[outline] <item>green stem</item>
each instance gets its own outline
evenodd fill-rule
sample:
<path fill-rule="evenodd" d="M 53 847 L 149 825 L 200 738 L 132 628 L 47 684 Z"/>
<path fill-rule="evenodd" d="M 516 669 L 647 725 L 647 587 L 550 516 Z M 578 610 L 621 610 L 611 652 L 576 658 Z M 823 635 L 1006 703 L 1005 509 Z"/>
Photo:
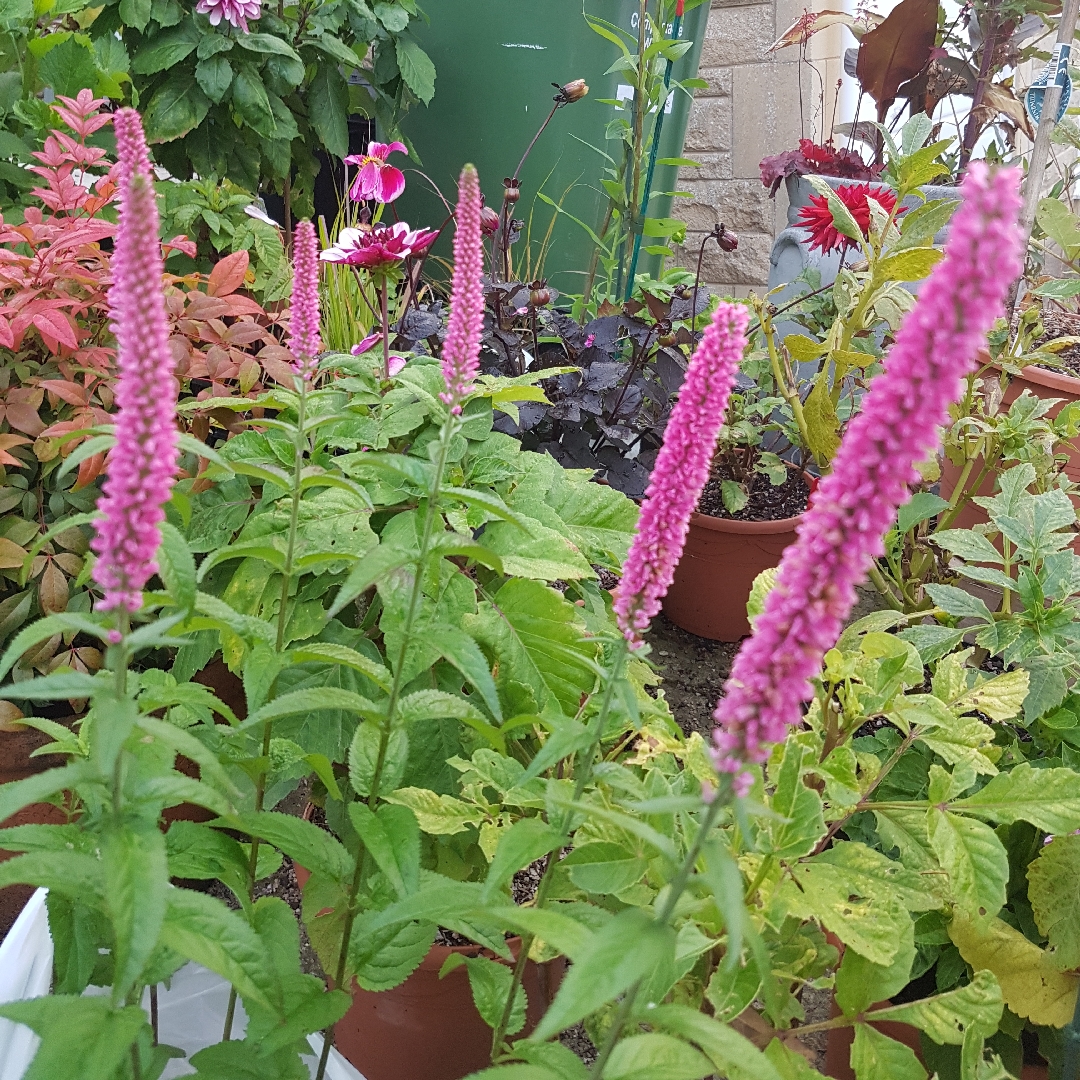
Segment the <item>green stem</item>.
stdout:
<path fill-rule="evenodd" d="M 620 636 L 615 645 L 616 650 L 598 710 L 590 722 L 590 742 L 581 761 L 581 768 L 575 768 L 575 786 L 572 800 L 575 804 L 580 800 L 591 776 L 593 767 L 602 739 L 617 683 L 621 675 L 627 652 L 626 641 Z M 517 992 L 522 982 L 529 952 L 536 936 L 524 933 L 512 976 L 512 980 L 499 1023 L 493 1032 L 492 1061 L 496 1060 L 507 1031 Z M 534 900 L 534 907 L 540 909 L 546 905 L 547 894 L 558 860 L 556 852 L 551 852 Z M 557 828 L 560 834 L 567 835 L 572 821 L 572 811 L 564 811 Z"/>
<path fill-rule="evenodd" d="M 294 447 L 294 458 L 289 527 L 277 626 L 276 651 L 280 653 L 284 648 L 288 611 L 288 601 L 294 568 L 303 465 L 308 444 L 305 434 L 307 381 L 298 378 L 298 419 Z M 260 814 L 264 806 L 269 755 L 273 723 L 268 721 L 264 726 L 261 755 L 264 765 L 256 777 L 254 810 Z M 253 901 L 261 839 L 255 834 L 252 839 L 248 865 L 248 884 L 249 898 Z M 237 999 L 237 990 L 231 987 L 223 1031 L 222 1041 L 230 1041 Z"/>
<path fill-rule="evenodd" d="M 662 926 L 669 923 L 700 854 L 706 839 L 729 801 L 731 790 L 729 785 L 717 793 L 708 807 L 697 834 L 676 874 L 668 888 L 664 904 L 655 921 Z M 607 1062 L 633 1010 L 641 984 L 640 980 L 627 991 L 607 1036 L 589 1073 L 590 1080 L 601 1080 Z"/>
<path fill-rule="evenodd" d="M 438 500 L 450 446 L 460 421 L 449 411 L 441 433 L 433 483 L 428 500 L 416 564 L 416 572 L 402 631 L 402 642 L 399 650 L 381 732 L 379 748 L 367 804 L 373 812 L 376 808 L 394 717 L 402 688 L 402 676 L 416 616 L 422 595 L 424 574 L 435 522 L 438 517 Z M 356 898 L 363 876 L 364 857 L 362 845 L 357 853 L 351 885 L 347 893 L 343 931 L 336 969 L 335 985 L 341 987 L 345 979 L 349 944 L 356 913 Z M 324 1030 L 324 1045 L 315 1080 L 323 1080 L 333 1039 L 333 1026 Z"/>
<path fill-rule="evenodd" d="M 776 346 L 771 318 L 762 307 L 759 313 L 759 317 L 769 353 L 771 370 L 779 392 L 791 409 L 804 446 L 809 450 L 810 444 L 810 436 L 800 396 L 796 388 L 789 385 L 784 374 Z"/>

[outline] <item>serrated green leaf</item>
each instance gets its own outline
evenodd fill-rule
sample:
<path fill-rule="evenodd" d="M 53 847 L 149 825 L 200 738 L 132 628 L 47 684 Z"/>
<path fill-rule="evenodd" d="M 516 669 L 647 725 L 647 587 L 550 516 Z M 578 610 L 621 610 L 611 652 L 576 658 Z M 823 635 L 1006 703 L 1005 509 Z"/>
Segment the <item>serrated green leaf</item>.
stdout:
<path fill-rule="evenodd" d="M 1003 1011 L 1002 992 L 997 980 L 989 970 L 976 970 L 970 983 L 956 990 L 933 997 L 886 1008 L 876 1012 L 875 1017 L 908 1024 L 925 1033 L 937 1044 L 962 1045 L 969 1029 L 974 1028 L 981 1037 L 988 1038 L 997 1030 Z"/>
<path fill-rule="evenodd" d="M 439 795 L 427 789 L 419 788 L 402 788 L 385 796 L 386 801 L 396 805 L 408 807 L 415 815 L 422 831 L 431 835 L 453 835 L 480 823 L 484 818 L 483 812 L 473 805 L 461 801 L 449 795 Z"/>
<path fill-rule="evenodd" d="M 931 807 L 928 820 L 928 832 L 931 845 L 949 878 L 952 895 L 972 918 L 985 920 L 997 914 L 1005 902 L 1009 871 L 1008 855 L 993 830 L 984 823 Z"/>
<path fill-rule="evenodd" d="M 1080 836 L 1070 834 L 1054 838 L 1027 867 L 1028 895 L 1038 930 L 1048 939 L 1047 951 L 1061 970 L 1080 969 Z"/>
<path fill-rule="evenodd" d="M 975 794 L 953 802 L 949 808 L 955 812 L 975 814 L 1005 825 L 1020 820 L 1028 821 L 1049 834 L 1069 833 L 1080 827 L 1080 774 L 1066 768 L 1038 769 L 1024 761 L 1009 772 L 997 775 Z"/>
<path fill-rule="evenodd" d="M 884 1035 L 866 1024 L 858 1023 L 855 1027 L 855 1034 L 850 1057 L 851 1065 L 857 1080 L 927 1080 L 927 1074 L 911 1048 Z"/>

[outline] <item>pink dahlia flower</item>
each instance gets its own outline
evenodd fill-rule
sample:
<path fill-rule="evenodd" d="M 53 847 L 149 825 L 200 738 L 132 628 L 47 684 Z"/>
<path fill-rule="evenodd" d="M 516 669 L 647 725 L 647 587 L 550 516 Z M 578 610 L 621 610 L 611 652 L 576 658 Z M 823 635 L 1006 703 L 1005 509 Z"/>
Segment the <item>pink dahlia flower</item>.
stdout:
<path fill-rule="evenodd" d="M 116 445 L 109 455 L 95 536 L 90 545 L 98 557 L 92 573 L 105 592 L 100 609 L 124 608 L 132 612 L 140 610 L 144 584 L 158 569 L 154 558 L 161 540 L 158 527 L 164 516 L 163 505 L 169 498 L 177 467 L 176 386 L 162 283 L 164 271 L 159 240 L 158 210 L 145 139 L 138 113 L 129 107 L 114 114 L 119 174 L 119 217 L 111 263 L 113 282 L 108 294 L 112 330 L 117 340 Z"/>
<path fill-rule="evenodd" d="M 234 27 L 248 33 L 248 19 L 257 20 L 261 15 L 261 0 L 198 0 L 195 11 L 207 15 L 212 25 L 217 26 L 223 19 Z"/>
<path fill-rule="evenodd" d="M 314 226 L 309 220 L 297 223 L 293 241 L 293 277 L 288 334 L 288 345 L 296 360 L 294 368 L 303 379 L 311 379 L 315 369 L 315 358 L 322 350 L 320 335 L 319 272 L 319 246 Z"/>
<path fill-rule="evenodd" d="M 481 218 L 482 197 L 477 172 L 473 166 L 467 164 L 460 174 L 454 241 L 454 262 L 447 334 L 442 350 L 441 361 L 447 388 L 440 396 L 456 415 L 461 412 L 461 401 L 471 389 L 478 370 L 484 318 L 483 267 L 483 242 Z"/>
<path fill-rule="evenodd" d="M 359 170 L 349 190 L 349 198 L 357 202 L 372 200 L 384 204 L 392 202 L 401 195 L 405 187 L 405 176 L 399 169 L 386 163 L 388 156 L 395 151 L 408 155 L 407 147 L 396 141 L 389 144 L 369 142 L 366 155 L 351 155 L 343 159 L 345 165 L 359 165 Z"/>
<path fill-rule="evenodd" d="M 976 355 L 995 319 L 1001 315 L 1007 291 L 1022 269 L 1022 241 L 1017 227 L 1019 174 L 1014 170 L 989 171 L 983 162 L 971 165 L 962 189 L 963 200 L 954 218 L 945 255 L 921 289 L 917 303 L 902 324 L 881 373 L 872 382 L 860 412 L 850 424 L 828 475 L 823 479 L 799 527 L 797 541 L 784 552 L 774 586 L 748 640 L 742 645 L 714 715 L 719 725 L 714 734 L 717 768 L 737 775 L 737 791 L 748 786 L 747 763 L 764 761 L 770 744 L 782 740 L 787 726 L 801 722 L 801 704 L 812 696 L 811 678 L 818 672 L 824 653 L 834 644 L 856 598 L 855 586 L 863 580 L 873 559 L 884 553 L 883 538 L 920 475 L 916 467 L 938 443 L 940 426 L 947 422 L 949 405 L 960 395 L 963 378 L 976 366 Z"/>
<path fill-rule="evenodd" d="M 637 648 L 671 583 L 684 546 L 691 516 L 710 474 L 710 466 L 729 398 L 746 345 L 748 314 L 746 306 L 721 301 L 689 364 L 685 379 L 665 430 L 664 441 L 650 479 L 635 535 L 624 565 L 622 580 L 616 591 L 613 606 L 618 624 L 632 648 Z"/>
<path fill-rule="evenodd" d="M 322 252 L 320 258 L 324 261 L 359 266 L 369 270 L 384 272 L 398 266 L 406 259 L 424 253 L 437 237 L 436 231 L 423 229 L 411 230 L 405 222 L 397 222 L 390 226 L 377 226 L 372 229 L 344 228 L 339 232 L 336 243 Z"/>
<path fill-rule="evenodd" d="M 352 355 L 358 356 L 367 353 L 378 342 L 382 340 L 382 333 L 377 331 L 367 336 L 359 343 L 353 346 L 350 351 Z M 398 354 L 390 354 L 387 366 L 387 372 L 390 377 L 394 377 L 401 372 L 406 365 L 408 357 Z"/>

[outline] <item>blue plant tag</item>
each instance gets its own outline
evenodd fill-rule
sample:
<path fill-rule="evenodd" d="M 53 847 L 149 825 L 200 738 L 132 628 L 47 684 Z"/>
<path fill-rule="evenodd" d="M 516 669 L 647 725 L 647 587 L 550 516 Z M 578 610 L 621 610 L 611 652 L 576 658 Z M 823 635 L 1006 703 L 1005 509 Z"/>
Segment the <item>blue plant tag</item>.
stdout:
<path fill-rule="evenodd" d="M 1026 109 L 1033 123 L 1037 125 L 1041 117 L 1045 92 L 1048 86 L 1055 84 L 1061 88 L 1061 92 L 1055 122 L 1060 122 L 1063 117 L 1070 102 L 1072 87 L 1069 71 L 1069 62 L 1071 47 L 1070 43 L 1057 43 L 1046 67 L 1034 81 L 1027 91 L 1025 97 Z"/>

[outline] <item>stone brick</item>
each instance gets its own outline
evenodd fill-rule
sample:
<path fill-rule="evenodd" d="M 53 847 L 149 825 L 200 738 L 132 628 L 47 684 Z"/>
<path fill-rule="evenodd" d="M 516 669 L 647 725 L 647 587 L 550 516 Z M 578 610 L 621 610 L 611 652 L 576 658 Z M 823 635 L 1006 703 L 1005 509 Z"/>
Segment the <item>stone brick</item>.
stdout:
<path fill-rule="evenodd" d="M 732 150 L 732 103 L 730 97 L 702 97 L 695 99 L 691 110 L 684 142 L 684 151 L 691 156 L 700 151 L 712 152 Z"/>
<path fill-rule="evenodd" d="M 694 99 L 704 99 L 714 97 L 723 97 L 730 98 L 732 91 L 733 77 L 731 67 L 706 66 L 703 61 L 699 66 L 698 77 L 708 82 L 708 87 L 696 91 Z"/>
<path fill-rule="evenodd" d="M 685 184 L 697 181 L 730 179 L 732 175 L 731 155 L 730 151 L 720 152 L 697 151 L 687 155 L 698 163 L 699 168 L 689 168 L 681 170 L 679 178 L 679 190 L 686 190 Z"/>
<path fill-rule="evenodd" d="M 729 286 L 754 286 L 759 289 L 767 283 L 769 268 L 769 256 L 773 241 L 772 234 L 740 234 L 739 248 L 734 252 L 722 252 L 716 243 L 710 243 L 706 246 L 702 264 L 702 281 L 721 290 Z M 691 269 L 695 269 L 703 233 L 688 233 L 686 244 L 677 249 L 675 263 Z"/>
<path fill-rule="evenodd" d="M 701 62 L 702 68 L 743 64 L 766 59 L 768 48 L 774 39 L 774 19 L 771 7 L 760 5 L 740 7 L 715 7 L 711 13 L 702 47 Z"/>
<path fill-rule="evenodd" d="M 733 172 L 736 177 L 750 178 L 759 176 L 759 162 L 764 156 L 795 147 L 801 134 L 800 108 L 798 87 L 799 65 L 795 63 L 768 62 L 759 64 L 741 65 L 733 70 Z M 809 121 L 810 101 L 804 85 L 804 110 Z"/>
<path fill-rule="evenodd" d="M 766 190 L 757 180 L 735 180 L 705 181 L 685 178 L 680 185 L 682 190 L 691 192 L 693 199 L 676 199 L 674 214 L 687 222 L 690 229 L 708 231 L 720 220 L 737 232 L 760 233 L 771 232 L 774 228 L 774 208 Z"/>

